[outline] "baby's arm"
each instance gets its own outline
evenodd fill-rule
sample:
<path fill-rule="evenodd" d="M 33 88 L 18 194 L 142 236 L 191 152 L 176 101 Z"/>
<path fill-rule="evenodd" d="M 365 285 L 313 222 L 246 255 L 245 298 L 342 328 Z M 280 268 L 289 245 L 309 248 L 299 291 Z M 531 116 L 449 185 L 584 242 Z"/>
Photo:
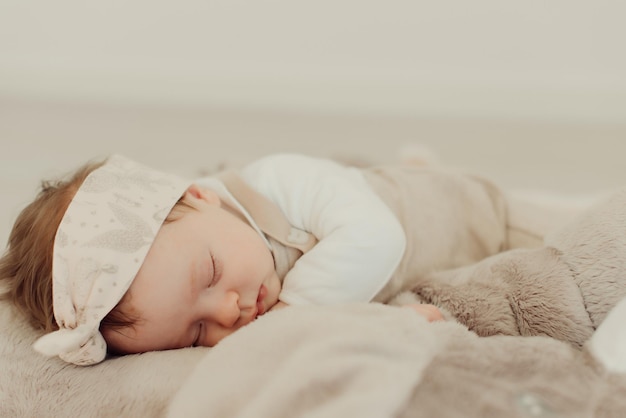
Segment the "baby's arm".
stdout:
<path fill-rule="evenodd" d="M 332 161 L 295 155 L 279 155 L 262 159 L 243 170 L 242 176 L 251 186 L 277 204 L 293 226 L 312 233 L 319 241 L 315 247 L 301 257 L 286 275 L 280 298 L 282 302 L 299 305 L 370 301 L 388 281 L 399 263 L 405 248 L 406 241 L 402 227 L 387 205 L 374 193 L 359 170 L 342 166 Z"/>

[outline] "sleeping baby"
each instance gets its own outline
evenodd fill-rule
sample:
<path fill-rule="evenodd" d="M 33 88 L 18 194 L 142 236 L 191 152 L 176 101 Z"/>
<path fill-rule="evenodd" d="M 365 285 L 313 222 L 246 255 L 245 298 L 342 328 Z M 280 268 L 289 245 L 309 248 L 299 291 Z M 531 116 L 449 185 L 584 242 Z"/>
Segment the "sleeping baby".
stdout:
<path fill-rule="evenodd" d="M 427 277 L 430 272 L 468 265 L 507 249 L 540 247 L 545 231 L 527 228 L 516 202 L 487 180 L 446 169 L 399 164 L 362 168 L 346 166 L 330 160 L 288 153 L 264 157 L 235 172 L 224 172 L 192 181 L 149 168 L 119 155 L 81 167 L 67 180 L 44 183 L 40 194 L 19 214 L 10 236 L 8 249 L 0 261 L 0 280 L 5 281 L 6 294 L 36 327 L 49 332 L 35 343 L 36 350 L 81 366 L 99 363 L 110 353 L 120 354 L 213 345 L 270 310 L 293 305 L 333 305 L 351 302 L 386 302 L 418 277 Z M 430 321 L 442 318 L 438 306 L 454 312 L 454 308 L 423 286 L 416 290 L 426 304 L 406 304 Z M 563 216 L 533 208 L 532 215 L 548 221 Z"/>

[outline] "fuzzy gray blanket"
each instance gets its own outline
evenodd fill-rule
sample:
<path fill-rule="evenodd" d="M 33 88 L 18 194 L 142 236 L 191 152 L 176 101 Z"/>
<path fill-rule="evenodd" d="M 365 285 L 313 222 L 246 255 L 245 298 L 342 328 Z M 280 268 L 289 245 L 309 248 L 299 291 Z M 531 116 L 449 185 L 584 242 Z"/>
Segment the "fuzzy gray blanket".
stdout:
<path fill-rule="evenodd" d="M 438 305 L 453 318 L 466 325 L 480 336 L 502 335 L 547 336 L 570 343 L 574 347 L 581 348 L 603 321 L 608 313 L 626 294 L 626 189 L 617 192 L 580 215 L 568 224 L 547 235 L 543 247 L 532 249 L 515 249 L 488 257 L 475 264 L 446 271 L 440 271 L 417 278 L 413 285 L 412 293 L 418 300 Z"/>
<path fill-rule="evenodd" d="M 214 416 L 223 418 L 360 417 L 368 418 L 395 417 L 413 418 L 450 417 L 618 417 L 626 411 L 626 374 L 608 371 L 615 363 L 604 364 L 591 343 L 580 351 L 563 342 L 545 337 L 496 336 L 483 339 L 454 321 L 430 323 L 406 308 L 370 304 L 325 308 L 315 307 L 278 311 L 260 319 L 241 333 L 237 333 L 216 347 L 198 365 L 172 402 L 168 413 L 169 418 Z M 614 347 L 616 331 L 626 337 L 622 325 L 626 317 L 626 301 L 601 333 L 613 338 L 606 345 Z M 625 338 L 620 349 L 626 349 Z"/>

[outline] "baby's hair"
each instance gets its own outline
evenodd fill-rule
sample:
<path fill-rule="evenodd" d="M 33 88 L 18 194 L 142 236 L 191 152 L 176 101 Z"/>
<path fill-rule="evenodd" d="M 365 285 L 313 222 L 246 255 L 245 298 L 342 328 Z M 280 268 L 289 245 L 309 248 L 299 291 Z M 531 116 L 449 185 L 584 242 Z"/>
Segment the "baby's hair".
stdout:
<path fill-rule="evenodd" d="M 74 172 L 69 178 L 42 182 L 41 189 L 33 202 L 26 206 L 17 217 L 10 234 L 6 251 L 0 261 L 0 280 L 7 282 L 2 298 L 11 300 L 18 309 L 27 316 L 34 327 L 48 332 L 57 328 L 53 315 L 52 292 L 52 257 L 55 235 L 62 218 L 74 195 L 87 176 L 94 170 L 104 164 L 103 161 L 87 163 Z"/>
<path fill-rule="evenodd" d="M 17 217 L 10 234 L 6 251 L 0 260 L 0 281 L 5 284 L 0 293 L 0 299 L 9 300 L 29 319 L 33 327 L 48 332 L 58 329 L 53 313 L 52 272 L 53 247 L 56 233 L 63 216 L 76 192 L 89 174 L 104 164 L 107 160 L 98 162 L 90 162 L 82 166 L 66 179 L 41 182 L 41 189 L 33 202 L 26 206 Z M 131 326 L 137 321 L 137 317 L 118 308 L 129 295 L 125 295 L 115 308 L 102 320 L 101 327 L 113 329 Z M 175 207 L 182 209 L 187 206 L 183 195 Z M 176 218 L 174 209 L 166 221 L 172 221 Z"/>

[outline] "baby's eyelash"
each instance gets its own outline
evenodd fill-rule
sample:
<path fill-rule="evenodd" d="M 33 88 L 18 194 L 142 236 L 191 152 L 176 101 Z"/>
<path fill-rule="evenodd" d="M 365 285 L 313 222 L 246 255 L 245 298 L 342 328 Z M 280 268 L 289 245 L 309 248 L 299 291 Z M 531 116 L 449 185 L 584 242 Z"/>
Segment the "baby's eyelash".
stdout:
<path fill-rule="evenodd" d="M 221 277 L 222 270 L 222 266 L 220 261 L 219 260 L 215 258 L 213 254 L 211 254 L 211 259 L 213 267 L 213 276 L 211 282 L 209 283 L 209 287 L 211 287 L 218 283 Z"/>

